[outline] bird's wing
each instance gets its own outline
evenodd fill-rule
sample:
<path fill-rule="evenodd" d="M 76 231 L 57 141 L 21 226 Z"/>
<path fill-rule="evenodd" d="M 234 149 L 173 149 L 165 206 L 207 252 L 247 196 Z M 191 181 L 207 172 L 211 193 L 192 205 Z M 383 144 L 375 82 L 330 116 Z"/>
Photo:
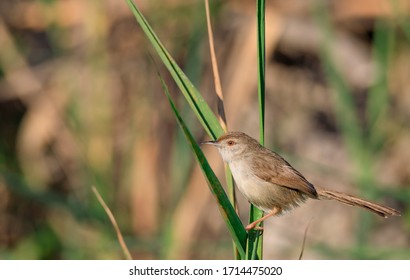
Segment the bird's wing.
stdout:
<path fill-rule="evenodd" d="M 277 154 L 270 151 L 265 151 L 269 154 L 259 156 L 254 160 L 252 162 L 252 167 L 259 178 L 263 180 L 274 184 L 292 189 L 297 190 L 313 198 L 317 198 L 317 193 L 315 187 L 298 171 L 291 166 L 287 161 Z"/>

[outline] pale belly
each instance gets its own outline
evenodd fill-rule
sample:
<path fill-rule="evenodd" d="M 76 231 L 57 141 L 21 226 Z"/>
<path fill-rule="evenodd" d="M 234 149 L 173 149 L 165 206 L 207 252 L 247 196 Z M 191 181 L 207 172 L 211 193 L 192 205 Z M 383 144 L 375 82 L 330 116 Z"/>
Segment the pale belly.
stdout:
<path fill-rule="evenodd" d="M 260 209 L 267 213 L 271 212 L 273 208 L 277 208 L 279 210 L 279 214 L 292 209 L 305 201 L 306 197 L 301 192 L 265 181 L 254 175 L 250 168 L 247 167 L 239 162 L 234 163 L 230 162 L 229 165 L 239 191 L 246 197 L 248 201 Z"/>

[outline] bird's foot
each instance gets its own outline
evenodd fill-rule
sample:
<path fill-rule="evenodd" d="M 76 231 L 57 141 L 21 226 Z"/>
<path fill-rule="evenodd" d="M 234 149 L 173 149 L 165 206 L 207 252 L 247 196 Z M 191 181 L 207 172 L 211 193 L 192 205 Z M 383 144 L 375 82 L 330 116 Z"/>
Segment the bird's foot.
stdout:
<path fill-rule="evenodd" d="M 255 230 L 262 231 L 263 233 L 264 229 L 265 228 L 258 226 L 256 226 L 257 223 L 253 223 L 249 224 L 245 227 L 246 231 L 249 231 L 253 229 Z"/>

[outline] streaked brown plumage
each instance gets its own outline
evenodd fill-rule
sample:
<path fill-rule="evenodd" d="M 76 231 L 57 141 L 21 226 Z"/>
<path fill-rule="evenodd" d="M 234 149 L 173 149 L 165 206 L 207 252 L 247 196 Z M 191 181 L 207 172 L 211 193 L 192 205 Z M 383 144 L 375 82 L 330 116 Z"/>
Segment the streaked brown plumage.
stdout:
<path fill-rule="evenodd" d="M 259 144 L 259 142 L 247 135 L 241 132 L 228 132 L 215 141 L 209 141 L 204 143 L 213 145 L 217 147 L 224 161 L 228 163 L 236 183 L 239 189 L 248 200 L 248 201 L 268 214 L 265 217 L 247 226 L 248 230 L 256 226 L 256 224 L 270 216 L 276 215 L 290 210 L 299 205 L 309 198 L 323 200 L 335 200 L 349 205 L 361 207 L 379 215 L 383 217 L 394 216 L 399 216 L 400 212 L 392 208 L 384 206 L 353 196 L 343 193 L 316 187 L 307 180 L 300 172 L 295 169 L 284 159 L 281 156 Z"/>

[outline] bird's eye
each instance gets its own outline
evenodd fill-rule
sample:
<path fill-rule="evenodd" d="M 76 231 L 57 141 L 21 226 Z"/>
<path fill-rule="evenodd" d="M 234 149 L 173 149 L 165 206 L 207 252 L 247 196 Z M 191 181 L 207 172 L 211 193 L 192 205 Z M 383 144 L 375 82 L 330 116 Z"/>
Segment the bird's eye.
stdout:
<path fill-rule="evenodd" d="M 229 140 L 227 143 L 228 146 L 232 146 L 236 143 L 232 140 Z"/>

